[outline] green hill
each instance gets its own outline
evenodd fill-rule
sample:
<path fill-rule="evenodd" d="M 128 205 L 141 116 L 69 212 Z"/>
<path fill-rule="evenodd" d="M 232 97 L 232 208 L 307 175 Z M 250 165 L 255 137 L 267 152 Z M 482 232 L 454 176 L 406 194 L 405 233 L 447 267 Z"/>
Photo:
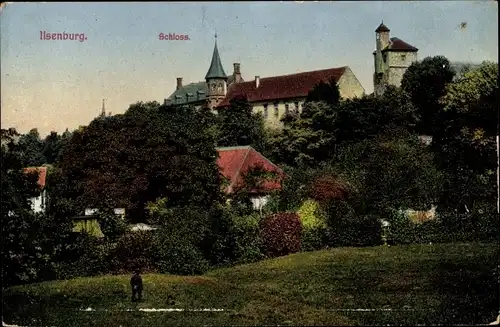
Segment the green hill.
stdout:
<path fill-rule="evenodd" d="M 201 276 L 184 277 L 152 274 L 143 276 L 145 289 L 143 303 L 130 303 L 129 276 L 104 276 L 52 282 L 13 287 L 3 291 L 3 315 L 6 323 L 33 326 L 120 326 L 229 325 L 284 324 L 295 325 L 347 325 L 484 324 L 494 320 L 498 311 L 497 263 L 498 246 L 494 244 L 441 244 L 362 248 L 339 248 L 315 252 L 301 253 L 257 263 L 216 270 Z M 176 312 L 142 312 L 140 308 L 175 308 L 185 310 Z M 201 309 L 225 309 L 217 312 L 195 311 Z M 175 304 L 168 304 L 170 294 L 175 300 Z M 80 311 L 89 307 L 96 311 Z"/>

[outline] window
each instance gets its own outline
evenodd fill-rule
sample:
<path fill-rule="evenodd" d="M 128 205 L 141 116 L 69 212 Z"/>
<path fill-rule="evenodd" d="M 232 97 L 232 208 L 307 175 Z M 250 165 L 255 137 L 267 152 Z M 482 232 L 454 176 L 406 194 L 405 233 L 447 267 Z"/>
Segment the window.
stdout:
<path fill-rule="evenodd" d="M 267 103 L 263 105 L 264 109 L 263 114 L 264 118 L 268 118 L 268 105 Z"/>
<path fill-rule="evenodd" d="M 298 101 L 294 103 L 295 108 L 295 112 L 298 113 L 299 113 L 299 102 Z"/>
<path fill-rule="evenodd" d="M 285 104 L 285 114 L 288 114 L 289 112 L 289 104 Z"/>
<path fill-rule="evenodd" d="M 401 54 L 401 60 L 404 61 L 406 60 L 406 54 Z"/>
<path fill-rule="evenodd" d="M 274 105 L 274 116 L 277 117 L 279 116 L 279 106 L 278 108 L 279 103 L 277 102 L 275 102 Z"/>

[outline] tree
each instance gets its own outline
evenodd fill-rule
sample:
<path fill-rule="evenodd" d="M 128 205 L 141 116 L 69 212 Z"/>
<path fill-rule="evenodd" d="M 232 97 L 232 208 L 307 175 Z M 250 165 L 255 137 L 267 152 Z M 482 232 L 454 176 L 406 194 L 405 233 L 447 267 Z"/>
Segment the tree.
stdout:
<path fill-rule="evenodd" d="M 421 120 L 417 126 L 417 131 L 421 134 L 430 135 L 434 135 L 436 129 L 437 115 L 442 107 L 439 100 L 445 93 L 446 85 L 453 80 L 455 73 L 447 58 L 439 55 L 434 57 L 428 57 L 421 61 L 413 63 L 405 72 L 401 83 L 401 88 L 410 95 L 411 100 L 416 107 Z"/>
<path fill-rule="evenodd" d="M 304 114 L 299 117 L 288 117 L 281 135 L 273 140 L 275 145 L 273 157 L 289 165 L 316 165 L 320 162 L 325 162 L 333 158 L 340 149 L 348 144 L 374 138 L 379 135 L 404 135 L 409 132 L 413 132 L 416 120 L 414 107 L 409 102 L 408 95 L 393 87 L 388 87 L 382 98 L 377 98 L 373 96 L 365 96 L 359 99 L 348 99 L 334 106 L 321 102 L 307 102 L 304 109 Z"/>
<path fill-rule="evenodd" d="M 466 206 L 470 209 L 493 203 L 496 161 L 495 146 L 495 137 L 498 133 L 498 66 L 494 63 L 486 62 L 467 72 L 461 77 L 447 86 L 446 95 L 441 98 L 440 102 L 443 107 L 440 113 L 440 120 L 439 131 L 433 142 L 437 157 L 438 164 L 447 174 L 446 185 L 442 200 L 450 207 L 459 208 L 463 210 Z"/>
<path fill-rule="evenodd" d="M 325 102 L 326 104 L 335 106 L 339 103 L 341 98 L 340 93 L 337 82 L 333 79 L 330 79 L 327 83 L 323 81 L 319 82 L 308 94 L 306 98 L 306 102 Z"/>
<path fill-rule="evenodd" d="M 328 105 L 324 102 L 310 102 L 305 104 L 304 112 L 308 115 L 291 119 L 285 125 L 281 134 L 273 139 L 273 157 L 278 159 L 278 162 L 293 166 L 303 165 L 306 166 L 315 165 L 332 157 L 334 152 L 335 132 L 335 125 L 336 113 L 333 107 Z"/>
<path fill-rule="evenodd" d="M 429 148 L 419 142 L 415 136 L 411 135 L 395 137 L 381 135 L 374 139 L 360 142 L 344 148 L 338 158 L 337 169 L 342 172 L 343 178 L 351 184 L 352 195 L 350 203 L 359 214 L 383 214 L 392 208 L 400 208 L 429 209 L 430 204 L 437 202 L 442 183 L 442 176 L 434 164 L 433 155 Z"/>
<path fill-rule="evenodd" d="M 62 136 L 57 134 L 57 132 L 52 132 L 43 140 L 43 148 L 42 153 L 46 160 L 46 164 L 54 164 L 58 158 L 60 154 L 63 145 L 62 140 Z"/>
<path fill-rule="evenodd" d="M 160 106 L 156 103 L 138 103 L 131 106 L 125 114 L 95 120 L 87 127 L 80 131 L 74 133 L 68 145 L 63 151 L 59 165 L 71 189 L 71 196 L 78 199 L 83 206 L 102 207 L 128 207 L 128 215 L 140 221 L 144 220 L 145 204 L 167 196 L 170 206 L 194 205 L 209 206 L 220 200 L 220 178 L 216 160 L 215 140 L 205 124 L 206 113 L 191 107 L 180 108 L 165 106 Z"/>
<path fill-rule="evenodd" d="M 22 160 L 25 167 L 36 166 L 40 166 L 46 163 L 46 159 L 43 154 L 43 149 L 44 145 L 36 128 L 30 130 L 27 134 L 22 135 L 19 139 L 19 144 L 20 150 L 22 154 Z"/>
<path fill-rule="evenodd" d="M 23 164 L 19 149 L 20 145 L 15 143 L 13 139 L 20 135 L 13 130 L 6 130 L 2 129 L 1 134 L 2 143 L 1 152 L 2 159 L 1 176 L 2 182 L 1 195 L 2 201 L 2 280 L 4 286 L 35 281 L 39 279 L 39 269 L 45 257 L 40 244 L 41 236 L 39 232 L 40 220 L 31 210 L 30 198 L 38 195 L 40 191 L 37 182 L 38 178 L 37 174 L 24 174 L 23 169 Z"/>
<path fill-rule="evenodd" d="M 264 122 L 261 116 L 252 112 L 252 107 L 244 96 L 241 96 L 231 99 L 229 107 L 219 111 L 218 117 L 219 121 L 219 133 L 218 146 L 239 146 L 250 145 L 258 151 L 262 151 L 265 145 L 265 137 Z"/>
<path fill-rule="evenodd" d="M 382 97 L 377 97 L 370 95 L 360 98 L 350 99 L 343 102 L 337 107 L 337 117 L 335 125 L 337 133 L 337 139 L 339 146 L 343 143 L 351 143 L 374 138 L 379 135 L 398 135 L 413 132 L 417 119 L 414 106 L 412 106 L 407 95 L 400 90 L 392 86 L 388 86 Z"/>

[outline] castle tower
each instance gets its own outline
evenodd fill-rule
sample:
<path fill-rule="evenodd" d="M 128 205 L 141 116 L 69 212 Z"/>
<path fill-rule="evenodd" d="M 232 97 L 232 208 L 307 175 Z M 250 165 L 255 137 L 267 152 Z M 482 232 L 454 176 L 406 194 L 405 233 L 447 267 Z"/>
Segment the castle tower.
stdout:
<path fill-rule="evenodd" d="M 374 89 L 375 95 L 380 95 L 382 94 L 387 83 L 387 74 L 388 66 L 386 61 L 386 57 L 383 56 L 382 50 L 386 49 L 389 45 L 390 35 L 390 29 L 384 25 L 382 20 L 382 22 L 375 31 L 376 35 L 376 50 L 374 53 L 374 62 L 375 66 L 374 81 Z"/>
<path fill-rule="evenodd" d="M 213 109 L 223 100 L 226 95 L 227 91 L 227 80 L 228 78 L 224 71 L 219 54 L 217 46 L 217 34 L 215 34 L 215 45 L 211 63 L 210 67 L 205 77 L 206 82 L 207 86 L 207 105 L 209 109 Z"/>
<path fill-rule="evenodd" d="M 417 61 L 417 55 L 418 49 L 411 45 L 396 37 L 390 37 L 390 29 L 386 26 L 382 22 L 375 31 L 376 35 L 376 49 L 373 53 L 374 57 L 374 92 L 376 96 L 382 95 L 388 85 L 392 85 L 396 87 L 400 87 L 404 74 L 410 65 Z"/>

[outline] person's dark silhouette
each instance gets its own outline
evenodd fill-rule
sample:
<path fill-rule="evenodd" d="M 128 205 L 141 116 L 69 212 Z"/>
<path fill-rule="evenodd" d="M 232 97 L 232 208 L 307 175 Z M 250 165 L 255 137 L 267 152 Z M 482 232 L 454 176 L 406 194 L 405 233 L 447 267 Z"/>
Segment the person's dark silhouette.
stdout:
<path fill-rule="evenodd" d="M 141 301 L 142 297 L 143 284 L 142 279 L 138 270 L 136 270 L 130 281 L 130 282 L 132 289 L 132 302 L 135 302 L 136 300 Z"/>

